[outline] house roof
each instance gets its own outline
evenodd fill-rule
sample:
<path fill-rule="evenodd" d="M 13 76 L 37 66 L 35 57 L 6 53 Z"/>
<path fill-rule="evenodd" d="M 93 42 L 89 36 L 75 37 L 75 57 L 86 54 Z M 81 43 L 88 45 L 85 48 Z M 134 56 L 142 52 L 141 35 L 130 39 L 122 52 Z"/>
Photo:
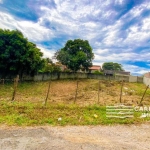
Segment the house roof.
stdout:
<path fill-rule="evenodd" d="M 150 78 L 150 72 L 148 72 L 144 74 L 145 77 Z"/>
<path fill-rule="evenodd" d="M 89 70 L 100 70 L 101 68 L 101 66 L 95 65 L 91 66 L 93 67 L 89 67 Z"/>
<path fill-rule="evenodd" d="M 107 74 L 115 74 L 113 73 L 125 75 L 130 75 L 130 72 L 122 71 L 109 70 L 104 70 L 104 73 Z"/>
<path fill-rule="evenodd" d="M 129 75 L 130 75 L 130 72 L 124 71 L 116 71 L 116 74 Z"/>

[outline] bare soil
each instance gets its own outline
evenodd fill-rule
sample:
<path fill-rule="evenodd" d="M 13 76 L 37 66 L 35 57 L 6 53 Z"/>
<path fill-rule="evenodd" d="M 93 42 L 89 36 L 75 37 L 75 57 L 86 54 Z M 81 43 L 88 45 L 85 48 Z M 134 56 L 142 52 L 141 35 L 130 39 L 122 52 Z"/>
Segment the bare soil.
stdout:
<path fill-rule="evenodd" d="M 121 85 L 122 83 L 117 81 L 101 80 L 89 79 L 87 80 L 79 80 L 78 89 L 77 88 L 77 81 L 75 80 L 63 80 L 51 81 L 50 92 L 49 90 L 48 99 L 48 103 L 52 104 L 53 103 L 59 103 L 70 104 L 74 103 L 76 92 L 77 89 L 77 95 L 76 104 L 83 106 L 88 105 L 96 104 L 98 103 L 101 105 L 107 105 L 119 103 L 120 101 Z M 37 103 L 43 103 L 46 97 L 48 89 L 49 84 L 49 80 L 45 82 L 31 82 L 25 84 L 23 83 L 19 83 L 17 89 L 15 100 L 16 101 L 30 102 Z M 121 101 L 123 103 L 131 105 L 138 105 L 146 88 L 145 84 L 139 83 L 133 83 L 125 82 L 123 86 Z M 11 86 L 7 86 L 7 83 L 5 86 L 1 85 L 0 86 L 0 100 L 5 100 L 10 101 L 12 97 L 13 87 L 13 83 Z M 150 92 L 148 89 L 144 97 L 143 102 L 144 105 L 150 105 Z"/>
<path fill-rule="evenodd" d="M 55 127 L 49 126 L 31 127 L 12 127 L 0 126 L 0 150 L 113 150 L 150 150 L 150 125 L 148 122 L 147 124 L 137 125 L 132 125 L 126 126 L 128 125 L 105 126 L 77 126 Z"/>

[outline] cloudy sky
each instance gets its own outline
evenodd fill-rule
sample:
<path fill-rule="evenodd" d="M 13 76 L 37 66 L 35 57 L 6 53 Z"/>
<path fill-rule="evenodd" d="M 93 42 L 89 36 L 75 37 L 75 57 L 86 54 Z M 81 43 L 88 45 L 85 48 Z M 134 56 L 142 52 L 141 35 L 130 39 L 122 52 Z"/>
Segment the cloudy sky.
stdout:
<path fill-rule="evenodd" d="M 52 57 L 55 51 L 63 47 L 67 41 L 71 39 L 73 40 L 79 38 L 84 40 L 88 40 L 93 50 L 95 57 L 93 64 L 100 65 L 106 62 L 114 62 L 121 63 L 126 71 L 130 71 L 133 75 L 141 75 L 150 70 L 150 4 L 150 0 L 0 0 L 0 28 L 5 29 L 16 29 L 20 30 L 29 41 L 36 43 L 37 47 L 39 47 L 44 54 L 45 57 Z"/>

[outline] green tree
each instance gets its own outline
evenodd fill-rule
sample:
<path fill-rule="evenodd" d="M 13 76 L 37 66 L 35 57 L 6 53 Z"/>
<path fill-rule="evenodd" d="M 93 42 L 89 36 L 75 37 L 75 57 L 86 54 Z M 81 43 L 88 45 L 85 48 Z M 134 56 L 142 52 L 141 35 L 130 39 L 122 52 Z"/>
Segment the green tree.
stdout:
<path fill-rule="evenodd" d="M 38 49 L 34 43 L 28 41 L 28 39 L 24 37 L 22 33 L 20 31 L 16 30 L 11 30 L 13 31 L 0 29 L 0 69 L 3 76 L 10 74 L 14 74 L 14 75 L 18 74 L 21 76 L 24 74 L 28 74 L 33 75 L 40 69 L 43 67 L 44 63 L 43 58 L 42 60 L 43 53 Z"/>
<path fill-rule="evenodd" d="M 59 66 L 58 66 L 54 63 L 53 62 L 50 58 L 45 58 L 44 61 L 44 66 L 39 72 L 47 73 L 49 72 L 53 73 L 51 72 L 61 72 L 61 70 Z"/>
<path fill-rule="evenodd" d="M 117 63 L 111 62 L 105 62 L 104 64 L 103 62 L 102 69 L 105 70 L 112 70 L 119 71 L 123 71 L 122 65 Z"/>
<path fill-rule="evenodd" d="M 75 72 L 80 69 L 85 69 L 87 70 L 91 65 L 92 67 L 92 61 L 94 57 L 94 54 L 92 53 L 92 49 L 88 41 L 86 40 L 77 39 L 73 40 L 68 40 L 64 47 L 56 52 L 55 54 L 55 58 L 69 69 Z"/>

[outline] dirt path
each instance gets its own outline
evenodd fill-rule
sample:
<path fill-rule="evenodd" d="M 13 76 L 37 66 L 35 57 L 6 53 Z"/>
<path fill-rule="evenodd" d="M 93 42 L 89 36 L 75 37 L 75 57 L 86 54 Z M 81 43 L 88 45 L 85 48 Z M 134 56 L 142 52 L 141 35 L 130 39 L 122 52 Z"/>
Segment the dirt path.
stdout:
<path fill-rule="evenodd" d="M 22 128 L 24 127 L 8 127 L 0 126 L 0 150 L 127 150 L 150 150 L 150 124 L 143 124 L 141 125 L 134 125 L 126 126 L 128 125 L 106 126 L 78 126 L 56 127 L 47 126 L 37 127 L 28 127 Z"/>

